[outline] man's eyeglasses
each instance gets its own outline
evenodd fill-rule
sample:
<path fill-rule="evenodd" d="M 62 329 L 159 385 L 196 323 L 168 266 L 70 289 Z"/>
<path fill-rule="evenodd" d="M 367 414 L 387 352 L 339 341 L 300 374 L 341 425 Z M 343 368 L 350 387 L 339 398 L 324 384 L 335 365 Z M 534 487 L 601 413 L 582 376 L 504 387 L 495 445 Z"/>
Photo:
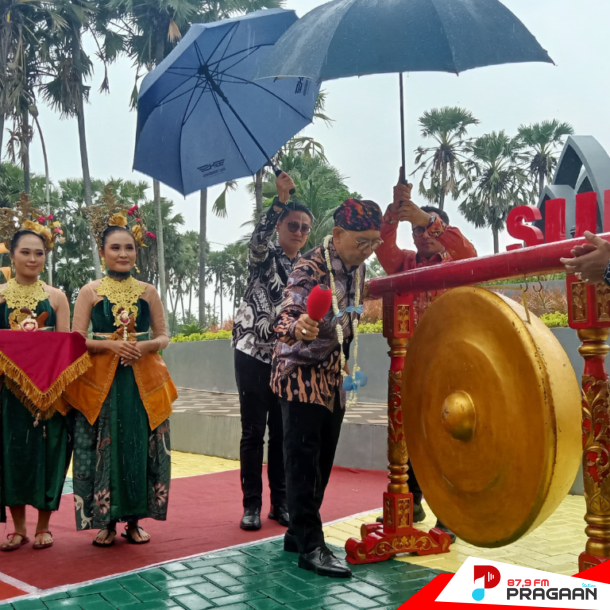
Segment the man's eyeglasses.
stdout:
<path fill-rule="evenodd" d="M 291 221 L 287 223 L 288 232 L 295 233 L 300 230 L 302 235 L 308 235 L 311 230 L 311 226 L 294 221 Z"/>
<path fill-rule="evenodd" d="M 366 252 L 366 250 L 370 248 L 374 252 L 385 242 L 381 239 L 372 240 L 361 238 L 357 238 L 344 229 L 342 230 L 352 237 L 355 241 L 357 245 L 358 250 L 362 252 Z"/>
<path fill-rule="evenodd" d="M 423 236 L 426 231 L 426 228 L 421 226 L 416 226 L 414 227 L 413 228 L 412 233 L 414 237 L 419 237 Z"/>

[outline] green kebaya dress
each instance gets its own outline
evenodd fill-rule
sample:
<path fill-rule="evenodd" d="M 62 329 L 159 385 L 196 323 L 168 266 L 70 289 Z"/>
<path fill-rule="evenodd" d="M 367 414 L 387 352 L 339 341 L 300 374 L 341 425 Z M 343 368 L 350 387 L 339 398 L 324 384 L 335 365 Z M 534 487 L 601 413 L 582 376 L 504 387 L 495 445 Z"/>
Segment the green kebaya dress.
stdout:
<path fill-rule="evenodd" d="M 74 487 L 77 529 L 103 529 L 112 521 L 124 522 L 146 518 L 166 520 L 171 472 L 170 436 L 169 419 L 151 431 L 148 415 L 142 400 L 133 367 L 119 364 L 98 417 L 92 425 L 82 413 L 77 411 L 75 429 Z M 105 341 L 117 330 L 112 302 L 105 296 L 86 312 L 87 304 L 91 303 L 90 284 L 84 288 L 77 302 L 74 319 L 74 330 L 81 330 L 90 319 L 94 340 Z M 166 335 L 164 318 L 151 320 L 151 304 L 149 300 L 160 299 L 152 286 L 136 301 L 135 332 L 138 341 L 149 340 L 149 330 L 153 329 L 155 337 L 164 347 Z M 152 306 L 161 307 L 160 301 Z"/>
<path fill-rule="evenodd" d="M 73 413 L 65 416 L 56 411 L 50 419 L 37 421 L 32 413 L 3 382 L 0 394 L 0 432 L 1 452 L 0 500 L 3 523 L 6 519 L 6 506 L 29 505 L 41 511 L 54 511 L 58 510 L 66 475 L 72 455 L 73 441 Z M 36 315 L 47 312 L 46 328 L 42 332 L 54 331 L 57 321 L 57 314 L 48 299 L 39 302 L 35 311 Z M 9 316 L 14 310 L 9 308 L 5 301 L 0 306 L 0 330 L 10 330 Z M 44 358 L 44 350 L 41 342 L 40 359 Z M 68 307 L 67 299 L 64 307 Z"/>

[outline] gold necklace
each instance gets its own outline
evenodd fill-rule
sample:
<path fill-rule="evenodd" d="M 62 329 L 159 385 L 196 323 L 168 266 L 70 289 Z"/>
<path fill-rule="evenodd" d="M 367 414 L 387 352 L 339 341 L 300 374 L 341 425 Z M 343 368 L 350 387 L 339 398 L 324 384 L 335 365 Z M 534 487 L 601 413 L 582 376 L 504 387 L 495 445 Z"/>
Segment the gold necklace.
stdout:
<path fill-rule="evenodd" d="M 1 294 L 10 309 L 18 309 L 27 308 L 33 312 L 36 310 L 38 303 L 48 299 L 49 295 L 44 289 L 44 283 L 38 279 L 35 283 L 26 285 L 20 284 L 13 278 L 8 281 L 4 290 Z"/>
<path fill-rule="evenodd" d="M 101 281 L 100 285 L 96 290 L 98 295 L 106 297 L 113 306 L 112 311 L 115 321 L 115 326 L 120 327 L 122 326 L 119 316 L 121 310 L 125 310 L 129 314 L 134 313 L 134 320 L 137 318 L 138 312 L 137 302 L 142 293 L 145 291 L 146 287 L 138 282 L 135 278 L 131 276 L 126 280 L 118 281 L 106 276 Z"/>

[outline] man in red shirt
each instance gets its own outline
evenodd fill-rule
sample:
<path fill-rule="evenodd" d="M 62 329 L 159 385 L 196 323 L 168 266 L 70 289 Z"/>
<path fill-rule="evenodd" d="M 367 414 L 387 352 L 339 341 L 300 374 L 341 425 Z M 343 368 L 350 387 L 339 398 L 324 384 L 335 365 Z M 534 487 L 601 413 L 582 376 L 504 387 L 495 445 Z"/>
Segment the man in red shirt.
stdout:
<path fill-rule="evenodd" d="M 419 207 L 411 199 L 412 186 L 399 183 L 394 189 L 394 200 L 385 213 L 380 235 L 383 242 L 376 252 L 381 265 L 389 275 L 409 270 L 477 256 L 476 249 L 462 234 L 458 228 L 450 226 L 447 214 L 439 209 L 431 206 Z M 414 523 L 424 521 L 426 515 L 421 504 L 423 495 L 409 461 L 409 486 L 414 502 Z M 416 325 L 430 303 L 446 290 L 437 290 L 414 294 L 414 324 Z M 398 222 L 411 222 L 413 238 L 417 251 L 403 250 L 396 245 Z M 455 536 L 438 519 L 436 526 L 448 532 L 455 542 Z"/>

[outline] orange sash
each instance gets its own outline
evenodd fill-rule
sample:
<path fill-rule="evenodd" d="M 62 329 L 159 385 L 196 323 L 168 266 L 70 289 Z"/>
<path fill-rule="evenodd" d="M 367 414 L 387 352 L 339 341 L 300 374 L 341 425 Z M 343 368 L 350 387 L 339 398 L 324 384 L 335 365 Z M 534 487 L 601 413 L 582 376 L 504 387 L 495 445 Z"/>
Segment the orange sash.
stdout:
<path fill-rule="evenodd" d="M 148 416 L 150 426 L 153 431 L 169 417 L 172 411 L 172 403 L 177 399 L 178 394 L 165 363 L 157 352 L 147 354 L 140 359 L 133 367 L 135 378 L 141 398 Z M 96 421 L 113 382 L 119 362 L 120 356 L 111 352 L 90 355 L 93 366 L 80 377 L 69 385 L 64 392 L 64 397 L 72 406 L 83 414 L 92 426 Z"/>

